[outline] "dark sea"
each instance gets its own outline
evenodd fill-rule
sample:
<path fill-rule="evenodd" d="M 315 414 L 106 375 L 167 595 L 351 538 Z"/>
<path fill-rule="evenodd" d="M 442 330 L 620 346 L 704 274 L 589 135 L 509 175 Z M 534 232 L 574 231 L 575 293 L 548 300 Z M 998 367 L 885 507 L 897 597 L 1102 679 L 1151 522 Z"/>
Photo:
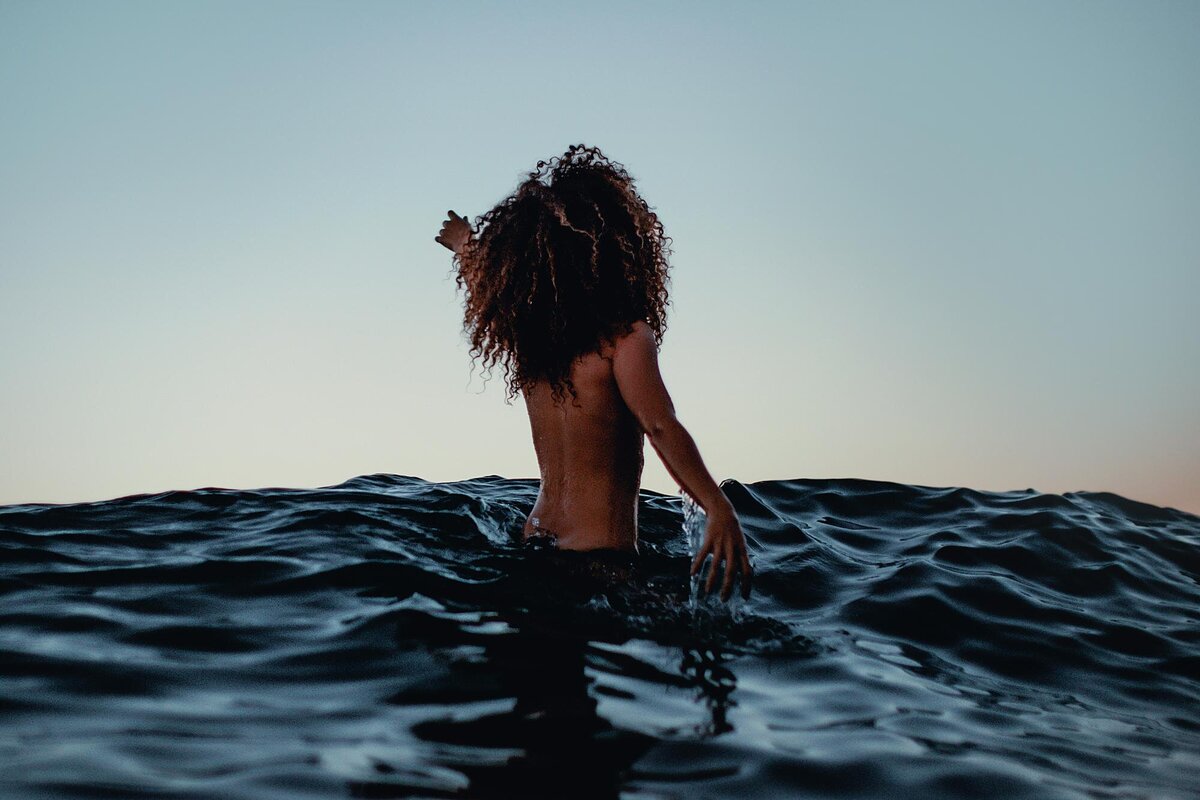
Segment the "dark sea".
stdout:
<path fill-rule="evenodd" d="M 522 546 L 514 540 L 536 496 L 537 482 L 489 477 L 453 483 L 371 474 L 329 488 L 170 492 L 75 505 L 27 505 L 0 507 L 0 798 L 680 798 L 1194 798 L 1200 786 L 1200 518 L 1106 494 L 999 493 L 854 480 L 801 480 L 722 485 L 742 518 L 757 573 L 750 600 L 728 604 L 693 594 L 681 498 L 643 492 L 640 513 L 642 553 L 633 565 Z"/>

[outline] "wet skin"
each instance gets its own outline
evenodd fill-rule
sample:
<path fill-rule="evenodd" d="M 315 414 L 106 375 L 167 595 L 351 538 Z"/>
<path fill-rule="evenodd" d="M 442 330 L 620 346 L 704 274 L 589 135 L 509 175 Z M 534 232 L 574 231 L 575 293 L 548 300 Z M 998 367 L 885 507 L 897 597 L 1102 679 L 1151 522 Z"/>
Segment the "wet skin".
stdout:
<path fill-rule="evenodd" d="M 656 341 L 649 325 L 638 321 L 629 333 L 576 360 L 571 368 L 577 396 L 556 403 L 546 382 L 538 383 L 524 394 L 541 475 L 540 493 L 524 529 L 524 537 L 548 532 L 560 549 L 586 550 L 603 549 L 637 551 L 637 501 L 643 464 L 643 437 L 647 437 L 680 488 L 696 499 L 708 516 L 705 538 L 691 568 L 694 573 L 711 553 L 714 563 L 704 586 L 710 592 L 722 567 L 721 595 L 727 599 L 739 574 L 744 595 L 748 595 L 752 570 L 739 522 L 732 507 L 707 470 L 692 437 L 676 417 L 674 407 L 659 370 Z"/>
<path fill-rule="evenodd" d="M 534 525 L 553 534 L 558 548 L 576 550 L 608 549 L 637 551 L 637 502 L 643 463 L 643 432 L 634 416 L 621 398 L 612 369 L 612 345 L 576 360 L 571 372 L 578 396 L 568 396 L 556 403 L 548 383 L 538 383 L 524 393 L 541 480 L 539 495 L 523 531 L 526 537 L 537 532 Z"/>

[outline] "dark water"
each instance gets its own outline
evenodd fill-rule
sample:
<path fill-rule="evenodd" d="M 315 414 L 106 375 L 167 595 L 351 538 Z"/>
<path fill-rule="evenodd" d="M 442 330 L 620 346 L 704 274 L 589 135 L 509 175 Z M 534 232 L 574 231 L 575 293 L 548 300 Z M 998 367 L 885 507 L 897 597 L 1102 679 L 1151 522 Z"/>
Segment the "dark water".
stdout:
<path fill-rule="evenodd" d="M 176 492 L 70 506 L 0 507 L 0 797 L 157 798 L 499 797 L 748 798 L 802 797 L 1023 798 L 1194 797 L 1200 782 L 1200 518 L 1103 494 L 989 493 L 848 480 L 725 484 L 747 530 L 758 575 L 753 598 L 736 608 L 690 604 L 680 498 L 643 494 L 641 558 L 633 574 L 604 562 L 522 550 L 510 540 L 534 501 L 536 483 L 495 478 L 440 484 L 379 474 L 325 489 Z"/>

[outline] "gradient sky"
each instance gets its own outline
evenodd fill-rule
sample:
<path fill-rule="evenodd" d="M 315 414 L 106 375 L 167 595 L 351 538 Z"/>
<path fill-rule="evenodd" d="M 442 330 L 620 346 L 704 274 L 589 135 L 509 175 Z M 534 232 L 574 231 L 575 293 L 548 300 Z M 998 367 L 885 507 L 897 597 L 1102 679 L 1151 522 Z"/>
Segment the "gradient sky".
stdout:
<path fill-rule="evenodd" d="M 515 3 L 3 2 L 0 20 L 0 503 L 82 501 L 171 488 L 328 485 L 362 473 L 389 472 L 445 480 L 484 475 L 537 476 L 523 404 L 505 405 L 502 380 L 471 373 L 447 251 L 433 241 L 447 208 L 475 217 L 504 197 L 536 162 L 584 141 L 625 164 L 673 237 L 673 305 L 661 363 L 677 408 L 717 479 L 856 477 L 982 489 L 1103 490 L 1200 513 L 1200 4 L 1193 2 Z M 676 491 L 648 447 L 646 487 Z"/>

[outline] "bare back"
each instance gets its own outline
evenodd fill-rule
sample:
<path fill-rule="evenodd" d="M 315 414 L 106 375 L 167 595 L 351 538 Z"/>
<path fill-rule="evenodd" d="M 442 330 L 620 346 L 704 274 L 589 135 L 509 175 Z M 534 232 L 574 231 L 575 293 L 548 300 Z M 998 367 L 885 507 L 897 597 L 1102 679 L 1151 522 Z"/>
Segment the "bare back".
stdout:
<path fill-rule="evenodd" d="M 554 536 L 558 548 L 576 550 L 609 549 L 637 551 L 637 502 L 643 463 L 643 430 L 620 394 L 613 371 L 612 348 L 580 357 L 573 363 L 571 376 L 578 396 L 573 400 L 569 393 L 556 405 L 547 382 L 538 383 L 524 393 L 541 479 L 539 495 L 524 529 L 525 538 L 536 532 L 535 527 Z"/>

